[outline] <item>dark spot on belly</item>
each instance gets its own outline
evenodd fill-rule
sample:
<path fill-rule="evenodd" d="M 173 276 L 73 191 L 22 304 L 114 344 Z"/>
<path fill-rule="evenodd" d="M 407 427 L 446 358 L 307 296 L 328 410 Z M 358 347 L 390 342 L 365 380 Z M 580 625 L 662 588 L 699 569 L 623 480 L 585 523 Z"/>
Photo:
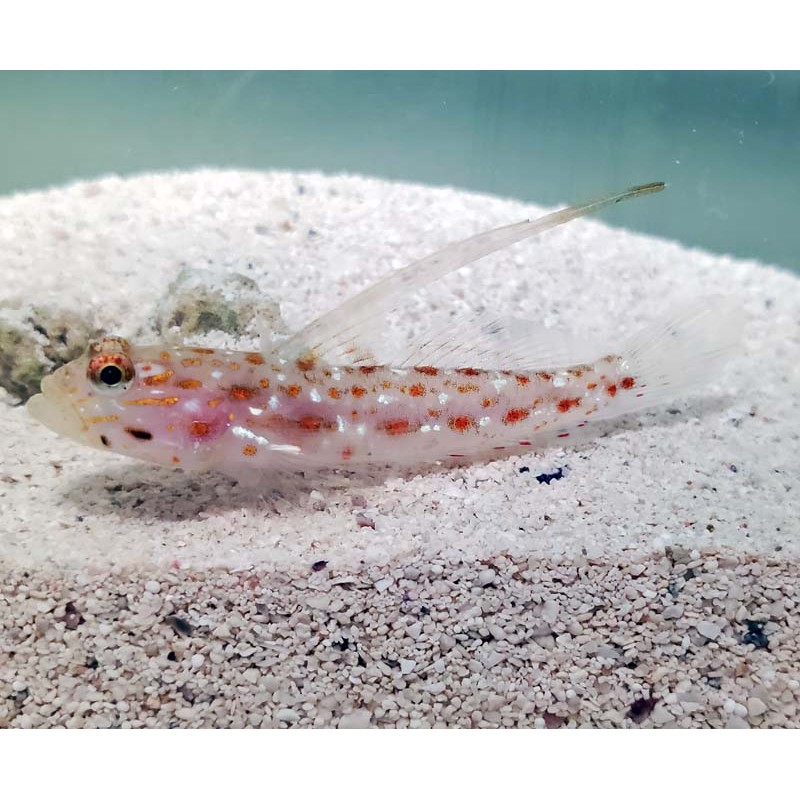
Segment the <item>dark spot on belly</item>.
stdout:
<path fill-rule="evenodd" d="M 101 442 L 105 447 L 109 447 L 110 446 L 110 442 L 108 438 L 105 434 L 101 434 L 100 438 Z"/>
<path fill-rule="evenodd" d="M 145 430 L 126 427 L 125 430 L 126 433 L 139 440 L 147 441 L 151 440 L 154 436 L 150 432 Z"/>

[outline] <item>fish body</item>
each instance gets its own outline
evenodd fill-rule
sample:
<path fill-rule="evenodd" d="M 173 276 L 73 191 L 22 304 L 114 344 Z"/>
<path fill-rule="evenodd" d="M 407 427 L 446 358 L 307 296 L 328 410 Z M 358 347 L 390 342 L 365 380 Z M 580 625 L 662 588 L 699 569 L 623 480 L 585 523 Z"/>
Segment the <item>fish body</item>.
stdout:
<path fill-rule="evenodd" d="M 383 365 L 333 367 L 312 362 L 271 363 L 260 353 L 186 347 L 170 349 L 132 347 L 124 340 L 111 336 L 101 344 L 106 353 L 132 361 L 134 377 L 131 385 L 116 395 L 89 390 L 74 398 L 71 433 L 94 447 L 122 453 L 169 466 L 212 469 L 329 466 L 356 467 L 369 464 L 430 462 L 491 456 L 534 446 L 546 431 L 564 437 L 594 415 L 602 416 L 614 410 L 615 397 L 637 386 L 619 357 L 610 355 L 594 364 L 577 365 L 549 371 L 489 370 L 468 367 L 447 369 L 428 365 L 400 368 Z M 90 371 L 89 362 L 67 365 L 44 382 L 44 399 L 68 392 Z"/>
<path fill-rule="evenodd" d="M 458 242 L 389 276 L 283 342 L 257 351 L 241 352 L 200 347 L 135 346 L 114 335 L 92 343 L 86 354 L 44 378 L 41 391 L 27 405 L 33 416 L 57 432 L 90 446 L 167 466 L 232 472 L 342 467 L 354 469 L 375 464 L 408 465 L 498 457 L 568 436 L 588 423 L 650 406 L 700 384 L 732 347 L 735 323 L 717 300 L 697 303 L 664 325 L 655 326 L 616 349 L 576 344 L 523 321 L 474 315 L 457 320 L 436 334 L 425 333 L 386 362 L 372 355 L 371 339 L 383 326 L 384 314 L 397 306 L 410 291 L 501 247 L 620 199 L 657 190 L 658 185 L 650 185 Z"/>

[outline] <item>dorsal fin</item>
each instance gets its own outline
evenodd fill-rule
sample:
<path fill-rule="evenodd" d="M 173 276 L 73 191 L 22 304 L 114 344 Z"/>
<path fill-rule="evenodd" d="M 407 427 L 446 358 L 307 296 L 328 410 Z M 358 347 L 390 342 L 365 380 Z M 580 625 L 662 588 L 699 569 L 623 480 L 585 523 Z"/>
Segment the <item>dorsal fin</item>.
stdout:
<path fill-rule="evenodd" d="M 665 187 L 664 183 L 651 183 L 634 187 L 599 199 L 565 208 L 532 221 L 528 220 L 491 230 L 454 243 L 387 276 L 312 322 L 280 345 L 279 353 L 288 360 L 307 355 L 332 363 L 365 363 L 373 357 L 365 336 L 377 321 L 402 304 L 411 293 L 478 259 L 569 221 L 625 200 L 660 191 Z"/>

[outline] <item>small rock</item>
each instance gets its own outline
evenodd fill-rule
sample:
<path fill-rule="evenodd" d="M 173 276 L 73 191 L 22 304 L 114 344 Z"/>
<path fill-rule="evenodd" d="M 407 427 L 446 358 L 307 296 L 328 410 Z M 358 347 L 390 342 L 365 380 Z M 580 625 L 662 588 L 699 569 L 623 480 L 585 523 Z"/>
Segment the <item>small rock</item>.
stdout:
<path fill-rule="evenodd" d="M 376 529 L 376 525 L 374 520 L 361 512 L 356 515 L 356 521 L 357 525 L 361 528 L 368 527 L 374 530 Z"/>
<path fill-rule="evenodd" d="M 408 626 L 406 630 L 407 635 L 416 640 L 419 638 L 422 632 L 422 622 L 418 621 Z"/>
<path fill-rule="evenodd" d="M 161 586 L 157 581 L 152 580 L 145 583 L 145 590 L 150 593 L 155 594 L 159 593 Z"/>
<path fill-rule="evenodd" d="M 747 701 L 747 713 L 750 718 L 754 718 L 762 716 L 768 709 L 767 705 L 758 697 L 750 697 Z"/>
<path fill-rule="evenodd" d="M 261 674 L 259 669 L 254 668 L 249 668 L 243 672 L 244 679 L 253 684 L 257 683 Z"/>
<path fill-rule="evenodd" d="M 476 579 L 476 585 L 482 587 L 489 586 L 495 582 L 497 575 L 495 571 L 491 569 L 485 569 L 479 573 Z"/>
<path fill-rule="evenodd" d="M 664 610 L 661 617 L 665 620 L 671 620 L 680 618 L 683 614 L 683 606 L 679 605 L 671 605 Z"/>
<path fill-rule="evenodd" d="M 541 613 L 542 617 L 548 624 L 552 625 L 556 620 L 560 611 L 560 605 L 556 602 L 552 600 L 547 600 L 543 605 Z"/>
<path fill-rule="evenodd" d="M 370 727 L 372 714 L 366 709 L 361 709 L 342 716 L 338 723 L 338 729 L 362 729 Z"/>
<path fill-rule="evenodd" d="M 194 654 L 191 659 L 191 664 L 192 668 L 197 669 L 201 668 L 204 664 L 205 658 L 203 654 Z"/>
<path fill-rule="evenodd" d="M 412 672 L 416 665 L 416 661 L 411 659 L 400 659 L 400 662 L 399 662 L 401 674 L 405 675 Z"/>
<path fill-rule="evenodd" d="M 288 708 L 280 708 L 277 712 L 276 716 L 278 720 L 283 722 L 292 723 L 299 721 L 300 717 L 298 713 L 292 709 Z"/>
<path fill-rule="evenodd" d="M 393 581 L 392 577 L 385 577 L 375 582 L 374 587 L 377 591 L 382 593 L 392 585 Z"/>
<path fill-rule="evenodd" d="M 709 640 L 714 640 L 721 634 L 721 628 L 715 623 L 707 621 L 700 621 L 695 626 L 696 630 L 704 637 Z"/>

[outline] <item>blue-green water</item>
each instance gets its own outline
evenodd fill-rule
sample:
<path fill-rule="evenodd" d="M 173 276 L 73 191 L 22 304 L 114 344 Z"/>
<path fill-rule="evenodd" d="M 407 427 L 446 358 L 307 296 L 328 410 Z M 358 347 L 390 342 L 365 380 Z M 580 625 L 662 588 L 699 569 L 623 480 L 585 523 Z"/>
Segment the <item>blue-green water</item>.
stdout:
<path fill-rule="evenodd" d="M 670 183 L 667 194 L 615 210 L 612 222 L 715 251 L 756 258 L 800 272 L 800 73 L 790 72 L 167 72 L 0 73 L 0 194 L 106 174 L 212 166 L 343 171 L 478 190 L 549 204 L 582 199 L 632 184 L 662 179 Z"/>

